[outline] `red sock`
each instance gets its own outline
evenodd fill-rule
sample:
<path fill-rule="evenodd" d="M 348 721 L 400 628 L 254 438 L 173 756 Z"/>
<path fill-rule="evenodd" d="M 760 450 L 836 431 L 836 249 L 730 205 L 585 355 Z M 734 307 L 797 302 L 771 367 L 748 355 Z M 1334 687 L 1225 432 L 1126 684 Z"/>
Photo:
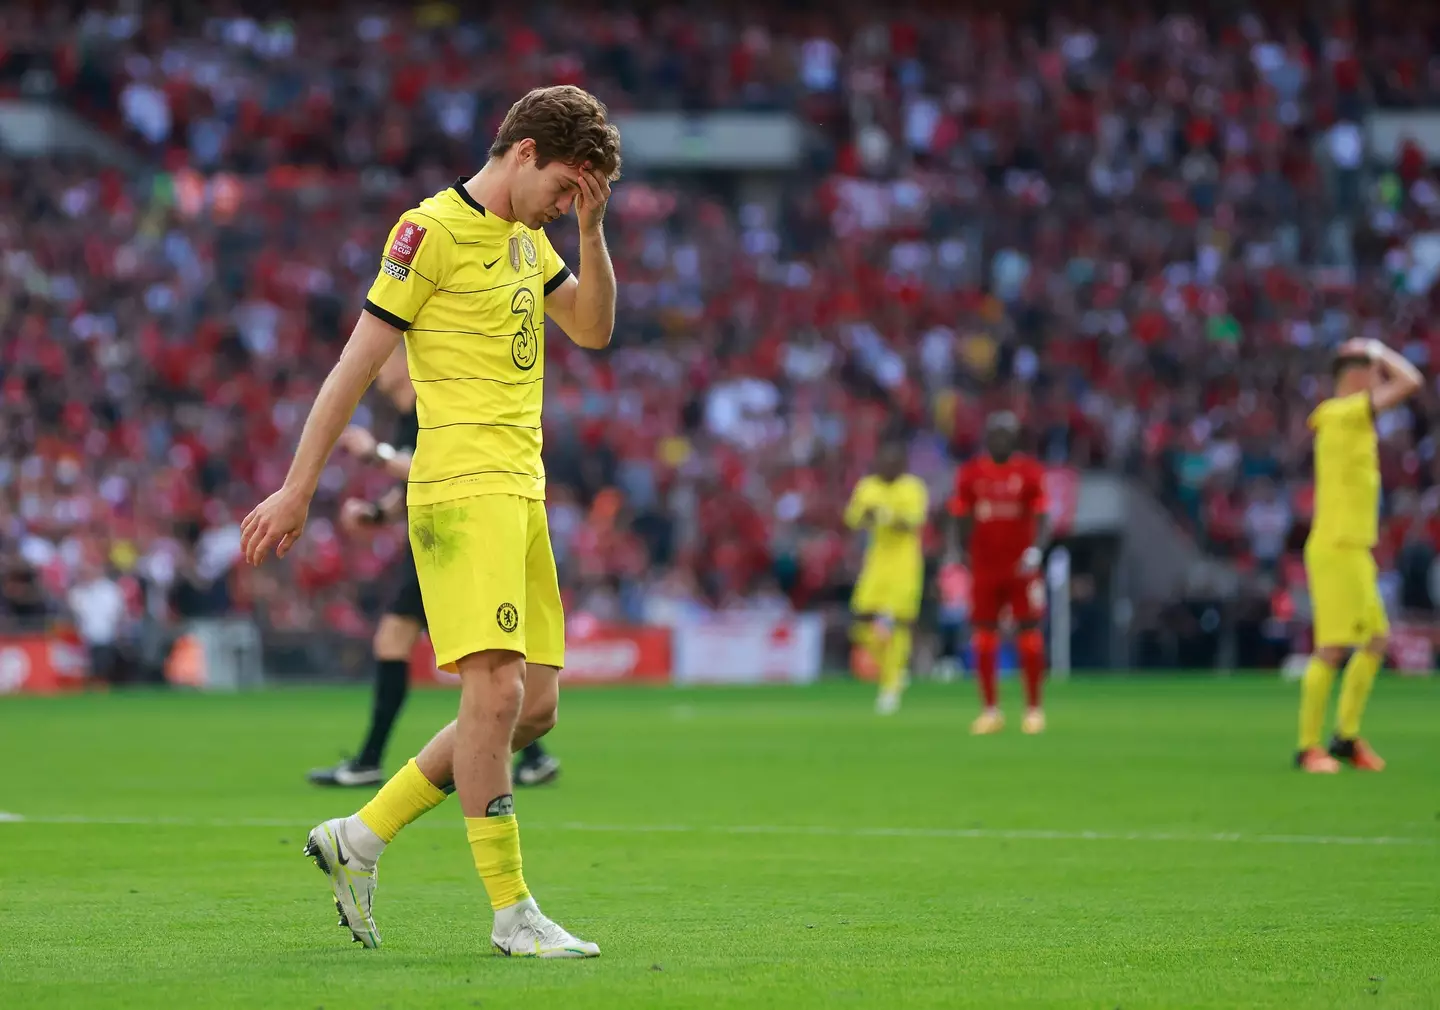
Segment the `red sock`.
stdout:
<path fill-rule="evenodd" d="M 997 679 L 998 637 L 993 630 L 980 630 L 973 633 L 972 640 L 976 654 L 977 678 L 983 703 L 986 708 L 995 708 L 998 703 Z"/>
<path fill-rule="evenodd" d="M 1021 662 L 1027 705 L 1031 708 L 1041 708 L 1042 687 L 1045 673 L 1045 652 L 1043 636 L 1038 630 L 1030 629 L 1020 633 L 1017 644 Z"/>

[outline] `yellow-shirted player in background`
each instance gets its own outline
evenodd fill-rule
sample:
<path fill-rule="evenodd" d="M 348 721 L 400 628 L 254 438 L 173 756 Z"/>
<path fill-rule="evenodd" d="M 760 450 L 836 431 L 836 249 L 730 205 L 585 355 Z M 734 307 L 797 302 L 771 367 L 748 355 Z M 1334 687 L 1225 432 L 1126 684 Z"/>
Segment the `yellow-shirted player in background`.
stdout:
<path fill-rule="evenodd" d="M 884 443 L 877 454 L 875 472 L 858 481 L 843 516 L 848 527 L 869 533 L 863 564 L 851 599 L 855 640 L 870 653 L 880 674 L 875 711 L 888 715 L 898 710 L 913 642 L 913 625 L 919 611 L 924 579 L 924 562 L 921 539 L 928 512 L 928 494 L 925 484 L 916 476 L 906 473 L 906 446 L 899 440 Z"/>
<path fill-rule="evenodd" d="M 310 412 L 285 486 L 256 508 L 242 525 L 246 558 L 257 565 L 272 548 L 282 557 L 300 534 L 325 462 L 361 397 L 403 334 L 420 428 L 407 485 L 410 538 L 437 663 L 461 677 L 460 713 L 357 814 L 327 821 L 310 832 L 306 850 L 330 879 L 343 925 L 367 948 L 380 943 L 371 912 L 378 856 L 401 828 L 441 802 L 450 791 L 457 792 L 474 861 L 494 909 L 492 941 L 499 953 L 516 956 L 583 957 L 599 955 L 597 945 L 577 939 L 540 912 L 525 884 L 510 781 L 510 755 L 553 726 L 564 650 L 564 617 L 546 519 L 541 436 L 546 314 L 577 344 L 594 349 L 608 345 L 614 324 L 616 283 L 603 232 L 603 213 L 620 166 L 619 137 L 602 104 L 582 89 L 566 86 L 533 90 L 510 108 L 482 169 L 408 210 L 391 232 L 360 320 Z M 553 250 L 542 228 L 574 205 L 579 223 L 580 257 L 578 280 Z"/>
<path fill-rule="evenodd" d="M 1352 340 L 1341 346 L 1334 362 L 1335 394 L 1317 407 L 1308 421 L 1314 433 L 1315 515 L 1305 549 L 1305 564 L 1313 614 L 1313 651 L 1302 682 L 1297 767 L 1309 773 L 1335 773 L 1343 760 L 1363 770 L 1382 771 L 1385 762 L 1359 737 L 1362 714 L 1386 651 L 1389 626 L 1380 595 L 1372 550 L 1377 540 L 1380 482 L 1375 418 L 1402 402 L 1421 388 L 1421 374 L 1398 353 L 1373 340 Z M 1327 752 L 1320 744 L 1334 673 L 1347 653 L 1334 734 Z"/>

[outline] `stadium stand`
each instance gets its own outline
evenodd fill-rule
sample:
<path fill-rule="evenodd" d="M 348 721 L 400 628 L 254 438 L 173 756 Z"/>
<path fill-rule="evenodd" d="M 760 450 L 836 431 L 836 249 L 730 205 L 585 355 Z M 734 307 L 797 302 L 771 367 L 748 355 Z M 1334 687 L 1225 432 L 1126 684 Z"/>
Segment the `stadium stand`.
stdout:
<path fill-rule="evenodd" d="M 609 225 L 622 298 L 615 350 L 593 357 L 551 341 L 546 437 L 555 548 L 572 610 L 609 621 L 657 620 L 686 609 L 811 607 L 844 599 L 856 556 L 837 519 L 847 491 L 887 429 L 910 431 L 917 469 L 940 493 L 956 460 L 973 451 L 986 409 L 1015 408 L 1046 463 L 1119 474 L 1150 489 L 1193 543 L 1240 574 L 1231 597 L 1260 637 L 1287 635 L 1309 502 L 1306 414 L 1319 392 L 1326 351 L 1348 335 L 1384 337 L 1427 368 L 1440 350 L 1435 227 L 1440 191 L 1423 138 L 1402 133 L 1383 151 L 1369 126 L 1378 110 L 1420 108 L 1440 97 L 1436 10 L 1380 2 L 1365 26 L 1267 4 L 1209 23 L 1147 5 L 1098 5 L 1084 21 L 1020 4 L 1024 16 L 944 14 L 923 5 L 880 19 L 866 5 L 684 12 L 638 4 L 469 22 L 450 4 L 422 4 L 410 14 L 339 2 L 292 18 L 147 4 L 143 17 L 89 5 L 10 4 L 0 16 L 0 99 L 44 100 L 78 115 L 141 159 L 137 172 L 79 153 L 0 162 L 0 523 L 3 611 L 11 621 L 43 621 L 73 610 L 76 592 L 122 601 L 112 619 L 123 641 L 152 643 L 176 617 L 243 611 L 274 631 L 366 636 L 367 585 L 382 571 L 402 531 L 385 531 L 364 547 L 342 542 L 329 519 L 343 495 L 380 493 L 375 474 L 337 459 L 294 563 L 257 572 L 232 570 L 238 518 L 280 480 L 307 406 L 349 329 L 396 213 L 479 164 L 510 99 L 532 85 L 573 82 L 595 91 L 616 111 L 785 112 L 804 125 L 804 164 L 753 191 L 717 173 L 632 170 L 618 189 Z M 1398 603 L 1429 614 L 1439 535 L 1433 387 L 1382 430 L 1388 518 L 1381 559 Z M 1136 602 L 1136 639 L 1194 616 L 1208 604 L 1194 599 Z M 573 232 L 556 225 L 556 246 L 574 262 Z"/>

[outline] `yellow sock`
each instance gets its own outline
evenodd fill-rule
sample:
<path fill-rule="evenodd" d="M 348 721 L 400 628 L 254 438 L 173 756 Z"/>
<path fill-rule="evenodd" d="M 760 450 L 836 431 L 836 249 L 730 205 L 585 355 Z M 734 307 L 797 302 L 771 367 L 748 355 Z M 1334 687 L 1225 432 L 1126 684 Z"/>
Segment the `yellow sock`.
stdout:
<path fill-rule="evenodd" d="M 877 673 L 878 678 L 883 680 L 887 644 L 889 640 L 889 631 L 879 619 L 868 619 L 852 623 L 850 630 L 851 641 L 865 653 Z"/>
<path fill-rule="evenodd" d="M 1311 656 L 1302 681 L 1299 727 L 1299 748 L 1303 750 L 1320 746 L 1329 697 L 1335 674 L 1334 668 L 1316 656 Z"/>
<path fill-rule="evenodd" d="M 446 799 L 445 793 L 428 781 L 412 759 L 384 785 L 371 801 L 358 812 L 359 818 L 388 844 L 402 828 Z"/>
<path fill-rule="evenodd" d="M 1343 672 L 1337 715 L 1337 732 L 1342 738 L 1353 739 L 1359 736 L 1362 717 L 1374 682 L 1381 666 L 1382 656 L 1361 650 L 1353 653 Z"/>
<path fill-rule="evenodd" d="M 530 896 L 523 878 L 518 822 L 514 814 L 498 816 L 465 818 L 468 838 L 477 870 L 490 898 L 493 909 L 498 910 L 509 907 Z"/>
<path fill-rule="evenodd" d="M 849 629 L 851 641 L 855 644 L 863 648 L 868 646 L 870 635 L 870 621 L 855 620 L 851 624 Z"/>
<path fill-rule="evenodd" d="M 912 647 L 912 633 L 909 627 L 901 625 L 893 628 L 885 645 L 879 669 L 879 685 L 882 692 L 898 692 L 903 686 Z"/>

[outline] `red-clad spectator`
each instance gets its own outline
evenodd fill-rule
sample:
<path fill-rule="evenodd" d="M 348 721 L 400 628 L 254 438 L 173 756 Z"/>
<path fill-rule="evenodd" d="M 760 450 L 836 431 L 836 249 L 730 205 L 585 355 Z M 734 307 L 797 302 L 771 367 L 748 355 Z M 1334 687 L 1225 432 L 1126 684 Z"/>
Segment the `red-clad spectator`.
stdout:
<path fill-rule="evenodd" d="M 1026 419 L 1029 439 L 1052 461 L 1139 470 L 1210 546 L 1273 565 L 1281 509 L 1304 530 L 1309 409 L 1322 393 L 1327 350 L 1349 335 L 1406 338 L 1437 362 L 1431 331 L 1396 321 L 1433 317 L 1425 233 L 1435 196 L 1425 156 L 1413 139 L 1399 144 L 1393 188 L 1381 182 L 1341 209 L 1330 157 L 1315 157 L 1313 140 L 1383 100 L 1421 104 L 1440 95 L 1417 44 L 1435 20 L 1418 9 L 1375 14 L 1364 35 L 1322 14 L 1304 41 L 1253 17 L 1096 18 L 1082 26 L 918 11 L 853 34 L 845 9 L 802 24 L 784 14 L 680 16 L 615 8 L 565 19 L 518 12 L 499 23 L 413 33 L 411 13 L 377 14 L 344 4 L 290 26 L 219 16 L 193 38 L 161 19 L 128 38 L 83 28 L 84 44 L 17 11 L 0 46 L 0 88 L 20 46 L 39 39 L 62 99 L 154 160 L 158 182 L 71 160 L 0 168 L 0 304 L 10 307 L 0 359 L 0 514 L 58 584 L 73 576 L 70 542 L 117 518 L 164 518 L 132 536 L 140 557 L 164 556 L 170 521 L 198 518 L 211 498 L 236 506 L 279 482 L 305 412 L 376 269 L 378 249 L 397 212 L 474 165 L 517 88 L 578 78 L 618 109 L 790 109 L 816 122 L 815 163 L 754 204 L 699 182 L 622 181 L 608 223 L 622 288 L 617 347 L 600 360 L 549 342 L 547 439 L 557 507 L 573 496 L 593 514 L 574 533 L 571 560 L 590 598 L 614 605 L 611 582 L 642 590 L 670 564 L 725 596 L 761 591 L 782 556 L 795 559 L 794 601 L 824 599 L 849 578 L 835 507 L 889 425 L 942 433 L 956 457 L 972 453 L 984 413 L 1005 407 Z M 346 610 L 388 546 L 319 537 L 291 566 L 246 588 L 273 621 L 350 627 Z M 1440 477 L 1421 421 L 1438 406 L 1431 394 L 1382 429 L 1387 479 L 1425 491 Z M 327 472 L 315 522 L 362 476 L 342 459 Z M 555 225 L 555 244 L 575 266 L 573 234 Z M 1400 514 L 1388 539 L 1435 519 Z M 369 54 L 362 74 L 348 58 L 358 46 Z M 1256 488 L 1274 482 L 1274 506 Z"/>

